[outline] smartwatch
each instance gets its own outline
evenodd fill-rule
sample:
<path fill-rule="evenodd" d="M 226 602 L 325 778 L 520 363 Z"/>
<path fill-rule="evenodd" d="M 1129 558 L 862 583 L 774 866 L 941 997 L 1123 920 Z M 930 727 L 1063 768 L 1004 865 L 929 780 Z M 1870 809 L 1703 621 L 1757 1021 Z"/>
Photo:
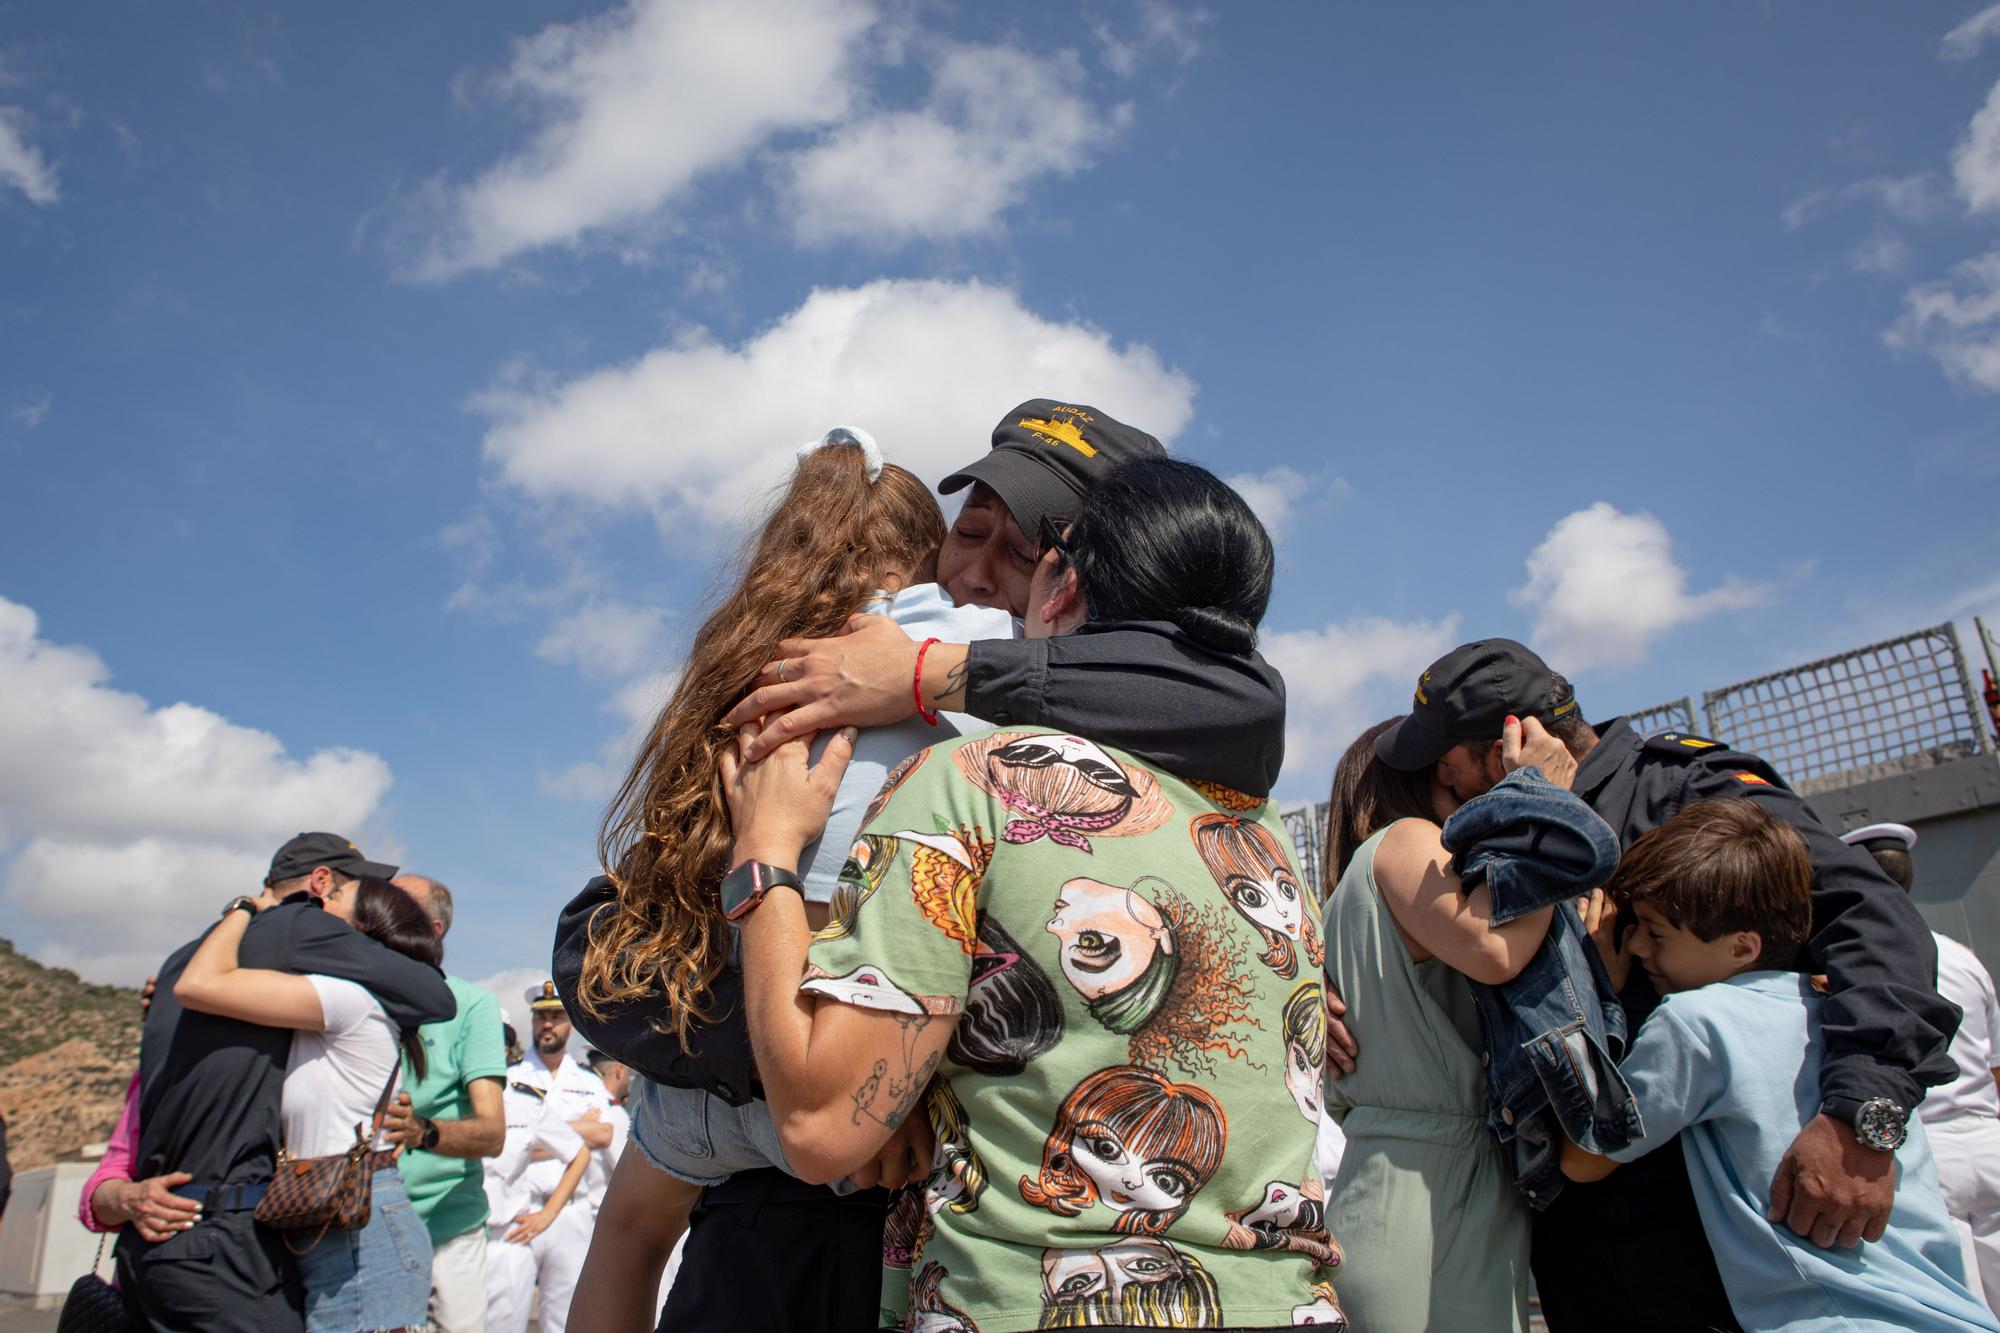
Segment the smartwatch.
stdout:
<path fill-rule="evenodd" d="M 772 887 L 787 887 L 803 895 L 802 885 L 794 871 L 760 862 L 746 861 L 727 874 L 719 889 L 724 919 L 735 922 L 757 908 Z"/>
<path fill-rule="evenodd" d="M 239 896 L 225 907 L 223 914 L 226 917 L 230 911 L 240 910 L 253 919 L 258 913 L 258 909 L 251 898 L 247 896 Z"/>
<path fill-rule="evenodd" d="M 1845 1096 L 1824 1097 L 1820 1107 L 1822 1113 L 1851 1126 L 1859 1143 L 1871 1150 L 1892 1152 L 1901 1147 L 1907 1137 L 1908 1110 L 1884 1096 L 1865 1099 Z"/>
<path fill-rule="evenodd" d="M 422 1117 L 423 1128 L 418 1147 L 423 1150 L 435 1150 L 439 1141 L 440 1133 L 438 1124 L 436 1120 L 428 1117 Z"/>

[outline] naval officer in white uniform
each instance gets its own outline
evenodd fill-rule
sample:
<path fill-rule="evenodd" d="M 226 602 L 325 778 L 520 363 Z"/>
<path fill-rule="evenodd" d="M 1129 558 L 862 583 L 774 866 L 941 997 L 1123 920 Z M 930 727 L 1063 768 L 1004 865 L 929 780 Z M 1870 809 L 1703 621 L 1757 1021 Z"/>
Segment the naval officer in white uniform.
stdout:
<path fill-rule="evenodd" d="M 539 1328 L 545 1333 L 564 1333 L 570 1302 L 588 1249 L 596 1212 L 610 1171 L 608 1158 L 617 1146 L 610 1097 L 602 1080 L 568 1055 L 572 1027 L 551 981 L 528 989 L 533 1050 L 508 1070 L 503 1096 L 508 1132 L 501 1156 L 491 1160 L 487 1183 L 493 1234 L 489 1236 L 489 1333 L 522 1333 L 537 1285 L 540 1290 Z M 525 1244 L 505 1237 L 529 1232 Z M 581 1169 L 569 1177 L 581 1155 Z"/>
<path fill-rule="evenodd" d="M 1961 1008 L 1965 1016 L 1948 1048 L 1958 1071 L 1951 1082 L 1932 1088 L 1916 1110 L 1926 1130 L 1945 1204 L 1960 1234 L 1970 1288 L 1982 1293 L 1990 1309 L 2000 1302 L 2000 1007 L 1992 978 L 1973 951 L 1958 940 L 1933 932 L 1938 954 L 1938 993 Z M 1842 840 L 1870 852 L 1887 875 L 1909 892 L 1914 877 L 1910 854 L 1918 834 L 1906 825 L 1887 823 L 1865 826 L 1844 834 Z"/>

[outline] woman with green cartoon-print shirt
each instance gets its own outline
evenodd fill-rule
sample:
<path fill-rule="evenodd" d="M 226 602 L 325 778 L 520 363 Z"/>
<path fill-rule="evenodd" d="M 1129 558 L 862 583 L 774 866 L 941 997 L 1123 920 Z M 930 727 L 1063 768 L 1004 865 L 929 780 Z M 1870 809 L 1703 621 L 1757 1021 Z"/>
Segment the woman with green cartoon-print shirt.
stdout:
<path fill-rule="evenodd" d="M 1339 1264 L 1313 1164 L 1324 1040 L 1317 896 L 1299 883 L 1272 803 L 1156 770 L 1089 737 L 1014 727 L 938 744 L 891 779 L 856 845 L 830 923 L 814 938 L 782 873 L 816 830 L 845 751 L 838 739 L 815 770 L 796 742 L 755 765 L 724 764 L 739 865 L 724 893 L 741 911 L 748 1016 L 761 1077 L 789 1160 L 807 1178 L 835 1179 L 874 1157 L 902 1118 L 922 1107 L 937 1145 L 926 1192 L 888 1227 L 883 1317 L 927 1333 L 997 1333 L 1047 1327 L 1263 1329 L 1344 1322 L 1333 1290 Z M 1271 545 L 1240 497 L 1206 471 L 1179 461 L 1126 463 L 1097 487 L 1067 534 L 1044 534 L 1050 551 L 1035 574 L 1026 632 L 1040 638 L 1120 621 L 1166 622 L 1217 653 L 1249 653 L 1270 589 Z"/>

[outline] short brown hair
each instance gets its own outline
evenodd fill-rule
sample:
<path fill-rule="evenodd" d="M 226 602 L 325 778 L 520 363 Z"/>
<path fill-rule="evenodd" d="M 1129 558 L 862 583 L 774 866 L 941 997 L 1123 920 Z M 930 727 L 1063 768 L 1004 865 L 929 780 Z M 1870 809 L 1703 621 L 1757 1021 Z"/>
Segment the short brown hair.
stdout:
<path fill-rule="evenodd" d="M 1665 824 L 1644 834 L 1626 852 L 1606 889 L 1623 904 L 1648 904 L 1671 924 L 1709 942 L 1733 931 L 1756 931 L 1762 940 L 1761 967 L 1791 968 L 1811 930 L 1813 872 L 1801 837 L 1747 798 L 1717 798 L 1691 803 Z"/>

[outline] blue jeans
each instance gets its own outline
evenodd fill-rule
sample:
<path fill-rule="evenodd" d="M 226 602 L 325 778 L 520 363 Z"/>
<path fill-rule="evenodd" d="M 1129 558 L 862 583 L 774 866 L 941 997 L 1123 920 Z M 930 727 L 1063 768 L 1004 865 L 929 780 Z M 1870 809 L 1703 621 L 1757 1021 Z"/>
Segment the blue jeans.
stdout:
<path fill-rule="evenodd" d="M 635 1075 L 628 1104 L 632 1120 L 632 1141 L 651 1165 L 669 1175 L 697 1185 L 714 1186 L 741 1172 L 773 1167 L 790 1172 L 767 1102 L 759 1098 L 735 1107 L 704 1091 L 661 1085 Z M 825 1187 L 837 1194 L 849 1194 L 856 1187 L 844 1179 Z"/>
<path fill-rule="evenodd" d="M 362 1333 L 422 1326 L 427 1322 L 431 1277 L 432 1245 L 425 1225 L 414 1211 L 399 1171 L 392 1166 L 375 1172 L 370 1219 L 366 1226 L 354 1231 L 331 1230 L 296 1261 L 304 1284 L 307 1333 Z"/>

